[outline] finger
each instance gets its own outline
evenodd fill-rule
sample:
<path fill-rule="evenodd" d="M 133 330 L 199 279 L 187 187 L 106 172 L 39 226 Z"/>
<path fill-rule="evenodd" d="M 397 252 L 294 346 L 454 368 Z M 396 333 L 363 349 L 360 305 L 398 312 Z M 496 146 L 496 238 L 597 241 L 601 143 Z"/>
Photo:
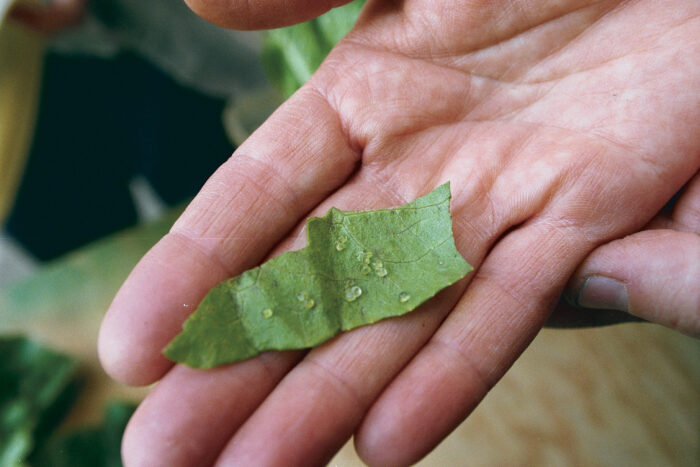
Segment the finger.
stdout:
<path fill-rule="evenodd" d="M 540 221 L 531 223 L 507 235 L 494 248 L 481 266 L 466 292 L 453 311 L 422 350 L 390 384 L 370 409 L 356 434 L 355 442 L 359 455 L 371 465 L 406 465 L 418 460 L 431 450 L 466 417 L 530 342 L 546 318 L 568 276 L 589 246 L 575 228 Z"/>
<path fill-rule="evenodd" d="M 223 27 L 242 30 L 267 29 L 281 27 L 299 23 L 319 16 L 331 9 L 348 3 L 353 0 L 314 0 L 310 1 L 268 0 L 252 2 L 248 0 L 184 0 L 193 11 L 206 20 Z"/>
<path fill-rule="evenodd" d="M 108 373 L 116 379 L 131 384 L 148 384 L 161 377 L 171 364 L 161 353 L 162 348 L 180 331 L 182 323 L 208 290 L 217 283 L 257 264 L 284 235 L 310 210 L 348 177 L 354 169 L 359 156 L 347 143 L 336 115 L 321 96 L 310 88 L 305 88 L 286 103 L 257 131 L 236 152 L 210 179 L 171 230 L 136 266 L 115 298 L 102 324 L 98 344 L 101 361 Z"/>
<path fill-rule="evenodd" d="M 276 352 L 263 354 L 256 358 L 228 366 L 207 370 L 197 370 L 178 365 L 166 375 L 137 408 L 124 433 L 122 443 L 122 456 L 126 466 L 150 466 L 186 467 L 198 465 L 212 465 L 230 437 L 272 390 L 282 377 L 301 356 L 301 352 Z"/>
<path fill-rule="evenodd" d="M 304 355 L 303 351 L 266 352 L 252 359 L 208 370 L 192 369 L 182 365 L 175 365 L 141 403 L 131 418 L 123 436 L 121 452 L 127 466 L 150 466 L 154 465 L 173 466 L 211 465 L 233 434 L 268 395 L 283 376 Z M 306 239 L 297 231 L 292 234 L 273 251 L 272 256 L 303 247 Z M 163 424 L 163 414 L 167 414 L 168 422 Z"/>
<path fill-rule="evenodd" d="M 570 294 L 576 298 L 577 305 L 584 308 L 622 311 L 643 319 L 665 325 L 693 336 L 700 336 L 700 236 L 694 233 L 669 230 L 646 230 L 604 245 L 590 254 L 579 268 L 570 282 Z"/>

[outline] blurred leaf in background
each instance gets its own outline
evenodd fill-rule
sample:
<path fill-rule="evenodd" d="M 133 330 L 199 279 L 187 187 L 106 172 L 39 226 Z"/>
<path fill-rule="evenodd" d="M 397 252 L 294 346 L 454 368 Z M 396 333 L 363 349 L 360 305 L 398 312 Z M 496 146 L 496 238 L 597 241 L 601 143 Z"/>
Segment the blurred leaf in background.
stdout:
<path fill-rule="evenodd" d="M 36 446 L 61 420 L 78 393 L 78 363 L 72 358 L 45 348 L 25 338 L 12 336 L 0 338 L 0 465 L 22 465 Z"/>
<path fill-rule="evenodd" d="M 55 431 L 73 406 L 80 391 L 81 381 L 78 360 L 42 346 L 22 336 L 2 336 L 0 340 L 0 466 L 64 466 L 121 467 L 120 448 L 123 431 L 136 406 L 130 403 L 114 402 L 107 406 L 102 426 L 84 428 L 64 433 Z"/>
<path fill-rule="evenodd" d="M 36 459 L 31 461 L 33 466 L 58 467 L 118 467 L 122 465 L 120 452 L 122 435 L 127 424 L 136 407 L 135 403 L 113 402 L 106 407 L 103 424 L 99 426 L 93 426 L 58 435 L 52 438 L 40 451 Z"/>
<path fill-rule="evenodd" d="M 366 0 L 356 0 L 346 5 L 333 9 L 319 17 L 303 23 L 289 27 L 268 31 L 263 49 L 262 61 L 264 69 L 271 81 L 278 87 L 285 97 L 289 97 L 310 78 L 334 46 L 353 26 Z"/>

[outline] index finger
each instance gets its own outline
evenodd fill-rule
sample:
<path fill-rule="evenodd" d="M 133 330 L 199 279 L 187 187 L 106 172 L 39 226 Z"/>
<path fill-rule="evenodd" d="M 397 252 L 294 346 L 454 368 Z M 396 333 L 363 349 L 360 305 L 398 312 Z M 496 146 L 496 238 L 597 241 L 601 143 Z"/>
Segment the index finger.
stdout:
<path fill-rule="evenodd" d="M 180 331 L 182 323 L 212 286 L 259 263 L 280 239 L 293 228 L 304 215 L 348 178 L 359 159 L 359 154 L 348 144 L 337 116 L 324 97 L 310 87 L 306 87 L 288 101 L 223 164 L 208 181 L 167 235 L 154 246 L 133 270 L 111 304 L 100 329 L 98 349 L 102 365 L 113 378 L 131 385 L 149 384 L 160 378 L 172 365 L 161 353 L 162 348 Z"/>

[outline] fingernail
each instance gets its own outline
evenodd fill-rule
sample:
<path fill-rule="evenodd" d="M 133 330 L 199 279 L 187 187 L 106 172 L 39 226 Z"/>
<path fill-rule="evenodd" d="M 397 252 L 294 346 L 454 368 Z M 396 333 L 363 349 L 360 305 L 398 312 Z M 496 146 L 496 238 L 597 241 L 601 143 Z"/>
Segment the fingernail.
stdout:
<path fill-rule="evenodd" d="M 615 310 L 628 312 L 629 308 L 629 299 L 626 285 L 622 282 L 608 277 L 602 276 L 594 275 L 588 277 L 583 284 L 578 294 L 576 302 L 579 307 L 597 309 Z"/>

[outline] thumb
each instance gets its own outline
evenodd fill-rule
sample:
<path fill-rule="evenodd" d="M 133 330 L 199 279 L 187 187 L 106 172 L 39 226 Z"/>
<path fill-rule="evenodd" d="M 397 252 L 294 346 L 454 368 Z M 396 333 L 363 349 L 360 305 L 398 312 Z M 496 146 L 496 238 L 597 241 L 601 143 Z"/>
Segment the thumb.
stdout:
<path fill-rule="evenodd" d="M 45 34 L 53 34 L 69 28 L 78 24 L 82 20 L 86 6 L 86 0 L 54 0 L 45 4 L 23 3 L 15 3 L 9 12 L 9 17 L 29 28 L 37 32 Z"/>
<path fill-rule="evenodd" d="M 567 293 L 580 308 L 616 310 L 626 312 L 643 319 L 667 326 L 696 337 L 700 336 L 700 238 L 697 234 L 664 229 L 642 231 L 599 247 L 586 258 L 569 282 Z"/>

